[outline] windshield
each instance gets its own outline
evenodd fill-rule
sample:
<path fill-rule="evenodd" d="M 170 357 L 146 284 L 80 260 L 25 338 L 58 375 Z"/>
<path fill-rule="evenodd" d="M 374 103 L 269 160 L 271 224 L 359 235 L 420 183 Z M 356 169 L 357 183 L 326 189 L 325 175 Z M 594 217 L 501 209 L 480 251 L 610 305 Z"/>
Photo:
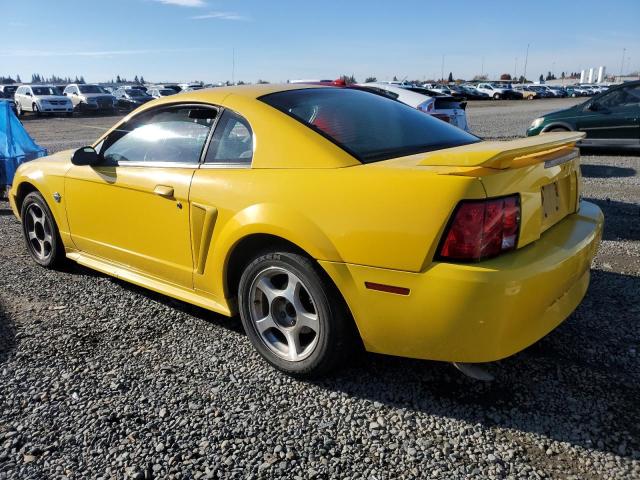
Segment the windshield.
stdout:
<path fill-rule="evenodd" d="M 391 158 L 441 149 L 478 142 L 478 138 L 445 122 L 397 101 L 381 96 L 354 89 L 330 88 L 312 88 L 274 93 L 261 97 L 260 100 L 294 118 L 327 138 L 364 163 L 369 163 Z"/>
<path fill-rule="evenodd" d="M 102 93 L 108 93 L 103 88 L 97 85 L 79 85 L 79 89 L 81 93 L 87 94 Z"/>
<path fill-rule="evenodd" d="M 32 88 L 34 95 L 58 95 L 60 94 L 56 88 L 57 87 L 32 87 Z"/>

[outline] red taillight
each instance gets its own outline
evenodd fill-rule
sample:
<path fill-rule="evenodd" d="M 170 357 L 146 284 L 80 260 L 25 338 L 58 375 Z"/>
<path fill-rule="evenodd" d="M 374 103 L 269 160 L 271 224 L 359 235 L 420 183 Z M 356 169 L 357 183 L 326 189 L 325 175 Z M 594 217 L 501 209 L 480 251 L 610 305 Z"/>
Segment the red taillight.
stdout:
<path fill-rule="evenodd" d="M 519 196 L 515 195 L 506 197 L 476 201 L 462 201 L 458 206 L 440 247 L 439 254 L 440 259 L 464 261 L 478 261 L 486 258 L 493 257 L 516 248 L 520 219 L 520 209 Z"/>

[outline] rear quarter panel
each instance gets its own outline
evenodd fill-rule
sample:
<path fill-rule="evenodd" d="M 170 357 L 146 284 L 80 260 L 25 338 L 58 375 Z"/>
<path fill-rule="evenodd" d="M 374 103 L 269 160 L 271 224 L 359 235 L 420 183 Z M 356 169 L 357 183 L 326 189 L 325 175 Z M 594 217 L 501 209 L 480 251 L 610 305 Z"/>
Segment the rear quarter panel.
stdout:
<path fill-rule="evenodd" d="M 217 295 L 222 295 L 223 275 L 229 255 L 235 244 L 248 235 L 263 233 L 276 235 L 292 242 L 318 260 L 349 263 L 416 272 L 423 270 L 432 258 L 443 230 L 454 207 L 461 198 L 483 198 L 485 193 L 481 183 L 475 178 L 439 175 L 415 168 L 388 168 L 382 163 L 339 169 L 300 170 L 278 169 L 199 169 L 193 177 L 190 202 L 217 210 L 216 218 L 203 275 L 196 286 Z"/>

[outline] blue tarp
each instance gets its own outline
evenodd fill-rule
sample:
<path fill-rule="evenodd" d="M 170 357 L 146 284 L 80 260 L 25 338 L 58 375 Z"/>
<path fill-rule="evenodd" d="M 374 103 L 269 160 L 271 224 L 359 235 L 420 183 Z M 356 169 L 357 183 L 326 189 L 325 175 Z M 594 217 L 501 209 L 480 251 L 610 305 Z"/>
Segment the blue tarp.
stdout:
<path fill-rule="evenodd" d="M 7 101 L 0 100 L 0 192 L 4 186 L 9 186 L 12 184 L 16 169 L 21 163 L 35 159 L 47 155 L 46 149 L 40 147 L 33 141 L 11 109 Z"/>

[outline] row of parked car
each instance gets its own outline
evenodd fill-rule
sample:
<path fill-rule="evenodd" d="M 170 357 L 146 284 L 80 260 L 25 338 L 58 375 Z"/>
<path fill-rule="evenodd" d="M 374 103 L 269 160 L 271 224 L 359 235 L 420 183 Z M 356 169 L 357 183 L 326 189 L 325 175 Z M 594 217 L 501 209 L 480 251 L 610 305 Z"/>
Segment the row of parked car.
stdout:
<path fill-rule="evenodd" d="M 580 85 L 564 86 L 540 84 L 520 84 L 488 82 L 473 84 L 434 84 L 426 83 L 419 86 L 432 92 L 461 97 L 471 100 L 526 99 L 531 100 L 539 98 L 576 97 L 591 96 L 609 89 L 609 85 Z M 384 82 L 390 84 L 400 86 L 418 86 L 402 82 Z"/>
<path fill-rule="evenodd" d="M 150 86 L 136 85 L 123 86 L 116 88 L 102 86 L 94 84 L 70 84 L 65 86 L 51 85 L 0 85 L 0 98 L 9 101 L 11 107 L 18 116 L 22 115 L 26 112 L 31 112 L 37 115 L 44 114 L 65 114 L 70 117 L 75 112 L 103 112 L 130 111 L 151 100 L 185 91 L 190 91 L 202 88 L 201 84 L 175 84 Z"/>

